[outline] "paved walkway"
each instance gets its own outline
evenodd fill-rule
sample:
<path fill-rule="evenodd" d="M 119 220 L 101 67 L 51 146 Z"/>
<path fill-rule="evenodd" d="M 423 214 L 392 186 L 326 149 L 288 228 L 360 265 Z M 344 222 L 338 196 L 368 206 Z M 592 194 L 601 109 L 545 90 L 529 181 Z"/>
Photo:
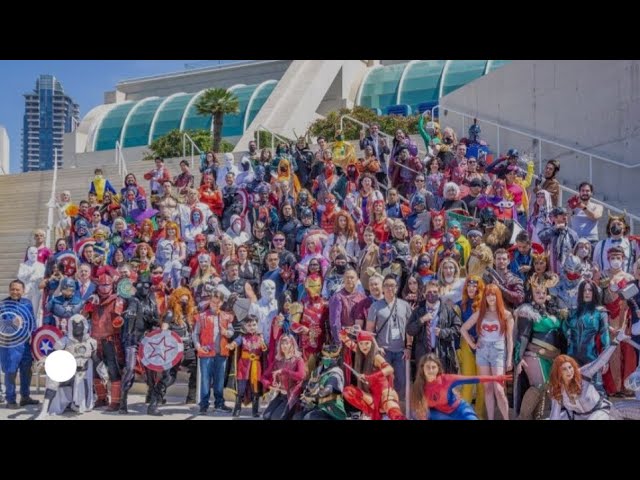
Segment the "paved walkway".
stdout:
<path fill-rule="evenodd" d="M 145 395 L 129 394 L 129 415 L 121 415 L 116 412 L 107 412 L 102 408 L 82 414 L 76 414 L 72 412 L 67 412 L 61 416 L 49 416 L 50 420 L 181 420 L 254 420 L 251 416 L 251 406 L 243 407 L 240 419 L 234 419 L 230 413 L 214 412 L 211 405 L 207 415 L 198 415 L 199 405 L 184 405 L 184 397 L 168 397 L 167 404 L 161 406 L 160 410 L 164 415 L 160 417 L 150 416 L 146 414 L 147 405 L 144 403 Z M 40 413 L 41 405 L 20 407 L 14 411 L 0 406 L 0 420 L 32 420 Z M 33 394 L 31 397 L 43 401 L 43 394 Z M 230 408 L 234 405 L 230 402 L 226 402 Z"/>

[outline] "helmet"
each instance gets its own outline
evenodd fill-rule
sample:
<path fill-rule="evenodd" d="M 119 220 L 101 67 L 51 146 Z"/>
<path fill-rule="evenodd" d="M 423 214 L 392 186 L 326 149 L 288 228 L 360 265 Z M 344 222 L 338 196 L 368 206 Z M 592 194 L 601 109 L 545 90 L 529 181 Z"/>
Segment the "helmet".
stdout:
<path fill-rule="evenodd" d="M 519 157 L 519 153 L 517 149 L 511 148 L 513 149 L 509 149 L 507 153 L 507 157 Z"/>

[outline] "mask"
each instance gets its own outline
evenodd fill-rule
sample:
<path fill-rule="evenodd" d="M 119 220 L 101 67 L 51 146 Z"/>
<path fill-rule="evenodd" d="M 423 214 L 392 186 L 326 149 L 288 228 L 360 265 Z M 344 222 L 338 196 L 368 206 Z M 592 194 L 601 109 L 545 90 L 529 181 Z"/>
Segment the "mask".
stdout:
<path fill-rule="evenodd" d="M 241 227 L 240 222 L 234 222 L 233 227 L 233 231 L 237 234 L 239 234 L 241 231 Z"/>
<path fill-rule="evenodd" d="M 338 135 L 337 137 L 336 135 L 336 140 L 339 141 L 343 141 L 344 138 L 343 135 Z"/>
<path fill-rule="evenodd" d="M 162 281 L 163 275 L 161 274 L 154 274 L 152 275 L 151 276 L 151 280 L 152 284 L 156 286 L 160 284 Z"/>
<path fill-rule="evenodd" d="M 610 261 L 610 267 L 616 270 L 621 269 L 623 261 L 618 259 L 614 259 Z"/>
<path fill-rule="evenodd" d="M 577 251 L 579 258 L 584 259 L 589 253 L 589 249 L 587 248 L 579 248 Z"/>
<path fill-rule="evenodd" d="M 242 164 L 242 168 L 244 172 L 245 172 L 249 171 L 250 165 L 248 162 L 243 162 Z"/>
<path fill-rule="evenodd" d="M 75 320 L 72 324 L 72 332 L 73 336 L 77 339 L 81 339 L 84 335 L 84 323 L 82 322 L 75 322 Z"/>
<path fill-rule="evenodd" d="M 101 180 L 103 178 L 102 175 L 96 175 L 95 178 L 97 180 Z"/>
<path fill-rule="evenodd" d="M 433 304 L 435 304 L 438 300 L 438 294 L 433 292 L 428 292 L 426 295 L 426 299 L 428 303 Z"/>
<path fill-rule="evenodd" d="M 452 144 L 453 143 L 453 139 L 449 137 L 445 137 L 443 140 L 443 144 L 444 143 L 448 145 Z"/>
<path fill-rule="evenodd" d="M 343 275 L 344 274 L 346 269 L 346 265 L 336 265 L 335 268 L 337 273 L 341 275 Z"/>
<path fill-rule="evenodd" d="M 428 273 L 429 272 L 430 264 L 426 262 L 422 262 L 418 264 L 418 272 L 422 275 L 424 275 Z"/>
<path fill-rule="evenodd" d="M 618 235 L 622 234 L 623 231 L 619 224 L 615 224 L 611 226 L 610 230 L 612 235 Z"/>
<path fill-rule="evenodd" d="M 332 367 L 334 360 L 330 358 L 323 358 L 322 361 L 322 366 L 326 369 Z"/>

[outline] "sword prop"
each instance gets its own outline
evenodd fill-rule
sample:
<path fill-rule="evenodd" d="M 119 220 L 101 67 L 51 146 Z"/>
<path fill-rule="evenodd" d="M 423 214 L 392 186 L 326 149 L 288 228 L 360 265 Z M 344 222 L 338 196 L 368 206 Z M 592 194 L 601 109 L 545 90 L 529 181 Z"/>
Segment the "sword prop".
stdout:
<path fill-rule="evenodd" d="M 365 375 L 357 371 L 349 365 L 345 363 L 344 366 L 348 368 L 359 380 L 363 382 L 368 384 L 367 379 L 366 381 Z"/>

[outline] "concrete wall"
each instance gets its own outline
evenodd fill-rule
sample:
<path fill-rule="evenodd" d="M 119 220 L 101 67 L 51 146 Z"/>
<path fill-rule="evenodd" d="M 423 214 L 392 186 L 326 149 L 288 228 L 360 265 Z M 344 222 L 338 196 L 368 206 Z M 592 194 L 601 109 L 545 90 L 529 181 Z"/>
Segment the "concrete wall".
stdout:
<path fill-rule="evenodd" d="M 443 116 L 447 107 L 474 115 L 594 154 L 598 154 L 627 165 L 640 164 L 640 61 L 611 60 L 607 61 L 515 61 L 461 88 L 441 99 L 441 125 L 453 126 L 459 134 L 468 128 L 469 121 L 465 122 L 464 129 L 460 118 L 454 114 Z M 635 190 L 640 182 L 640 169 L 626 169 L 594 159 L 590 167 L 589 156 L 571 153 L 564 149 L 542 142 L 542 160 L 557 158 L 561 160 L 561 180 L 568 186 L 574 187 L 580 181 L 591 178 L 594 182 L 601 198 L 635 209 Z M 513 146 L 538 156 L 539 147 L 537 143 L 521 135 L 500 131 L 500 152 Z M 483 136 L 495 149 L 498 143 L 496 128 L 481 122 Z"/>
<path fill-rule="evenodd" d="M 239 65 L 227 65 L 196 70 L 192 70 L 159 76 L 128 80 L 121 82 L 117 85 L 116 101 L 131 100 L 137 100 L 151 96 L 168 96 L 172 94 L 181 92 L 190 93 L 213 87 L 227 88 L 237 84 L 243 84 L 247 85 L 258 84 L 270 79 L 279 80 L 290 65 L 292 60 L 268 60 Z"/>

